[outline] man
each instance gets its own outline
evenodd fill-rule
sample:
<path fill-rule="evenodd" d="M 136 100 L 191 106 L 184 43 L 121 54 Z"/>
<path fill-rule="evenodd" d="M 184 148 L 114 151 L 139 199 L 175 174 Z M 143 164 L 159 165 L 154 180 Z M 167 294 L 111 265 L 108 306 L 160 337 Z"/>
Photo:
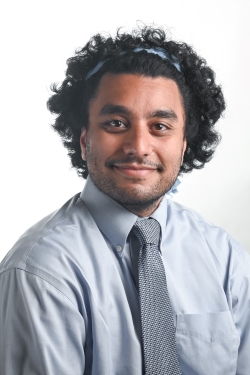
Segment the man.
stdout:
<path fill-rule="evenodd" d="M 213 126 L 226 108 L 221 90 L 215 83 L 213 72 L 189 46 L 166 40 L 164 30 L 146 27 L 131 34 L 119 34 L 114 38 L 97 35 L 69 60 L 65 79 L 60 87 L 53 86 L 54 93 L 47 105 L 57 116 L 54 126 L 68 150 L 73 165 L 81 176 L 87 179 L 83 192 L 70 199 L 62 208 L 40 221 L 22 236 L 3 260 L 0 270 L 0 375 L 60 374 L 125 375 L 163 375 L 250 374 L 250 278 L 249 257 L 239 244 L 224 231 L 203 219 L 200 215 L 168 199 L 178 183 L 178 175 L 204 166 L 211 158 L 219 138 Z"/>

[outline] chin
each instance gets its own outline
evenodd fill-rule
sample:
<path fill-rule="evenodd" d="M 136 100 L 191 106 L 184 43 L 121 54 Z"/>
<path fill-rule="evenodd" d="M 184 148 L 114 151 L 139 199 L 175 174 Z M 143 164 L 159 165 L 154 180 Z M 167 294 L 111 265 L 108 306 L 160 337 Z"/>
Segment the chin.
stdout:
<path fill-rule="evenodd" d="M 165 190 L 163 191 L 157 191 L 153 188 L 147 189 L 142 186 L 134 186 L 130 188 L 124 188 L 124 186 L 121 188 L 117 187 L 111 191 L 106 192 L 106 194 L 110 196 L 110 197 L 123 205 L 144 205 L 151 204 L 156 201 L 160 198 L 165 194 Z"/>

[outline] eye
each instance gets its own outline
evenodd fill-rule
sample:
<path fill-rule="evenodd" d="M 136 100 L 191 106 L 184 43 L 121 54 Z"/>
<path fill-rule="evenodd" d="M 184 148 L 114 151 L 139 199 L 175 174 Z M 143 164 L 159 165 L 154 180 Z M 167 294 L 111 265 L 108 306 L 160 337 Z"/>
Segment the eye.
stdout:
<path fill-rule="evenodd" d="M 110 125 L 111 127 L 120 128 L 126 127 L 124 123 L 122 121 L 118 120 L 113 120 L 109 122 L 105 125 Z"/>
<path fill-rule="evenodd" d="M 127 129 L 127 125 L 122 121 L 120 120 L 110 120 L 112 121 L 107 121 L 102 125 L 106 131 L 111 132 L 121 132 Z"/>
<path fill-rule="evenodd" d="M 170 129 L 169 128 L 168 126 L 160 123 L 156 123 L 155 125 L 154 123 L 154 129 L 158 131 L 162 131 Z"/>

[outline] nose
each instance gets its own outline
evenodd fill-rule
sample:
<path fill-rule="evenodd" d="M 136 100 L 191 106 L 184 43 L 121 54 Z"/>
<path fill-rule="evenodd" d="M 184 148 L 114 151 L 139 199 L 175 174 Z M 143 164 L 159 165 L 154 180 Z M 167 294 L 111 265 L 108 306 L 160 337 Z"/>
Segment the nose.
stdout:
<path fill-rule="evenodd" d="M 153 150 L 152 137 L 148 130 L 147 126 L 144 124 L 137 124 L 133 126 L 131 126 L 131 128 L 126 133 L 125 139 L 123 145 L 123 150 L 126 155 L 131 155 L 139 157 L 144 157 L 149 156 L 152 152 Z"/>

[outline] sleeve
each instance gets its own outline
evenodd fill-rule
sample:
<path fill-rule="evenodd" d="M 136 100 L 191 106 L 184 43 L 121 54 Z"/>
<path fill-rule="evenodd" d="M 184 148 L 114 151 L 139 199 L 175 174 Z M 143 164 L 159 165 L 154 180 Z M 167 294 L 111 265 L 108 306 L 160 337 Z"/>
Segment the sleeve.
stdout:
<path fill-rule="evenodd" d="M 84 319 L 74 304 L 70 301 L 68 297 L 55 287 L 40 277 L 20 269 L 12 269 L 1 273 L 0 278 L 0 375 L 67 375 L 71 374 L 78 375 L 83 375 L 85 366 L 84 346 L 85 340 L 85 328 Z"/>
<path fill-rule="evenodd" d="M 240 337 L 240 344 L 238 354 L 237 370 L 236 375 L 248 375 L 250 370 L 250 256 L 243 248 L 239 248 L 237 255 L 234 260 L 233 264 L 231 268 L 229 284 L 229 297 L 234 322 Z"/>

